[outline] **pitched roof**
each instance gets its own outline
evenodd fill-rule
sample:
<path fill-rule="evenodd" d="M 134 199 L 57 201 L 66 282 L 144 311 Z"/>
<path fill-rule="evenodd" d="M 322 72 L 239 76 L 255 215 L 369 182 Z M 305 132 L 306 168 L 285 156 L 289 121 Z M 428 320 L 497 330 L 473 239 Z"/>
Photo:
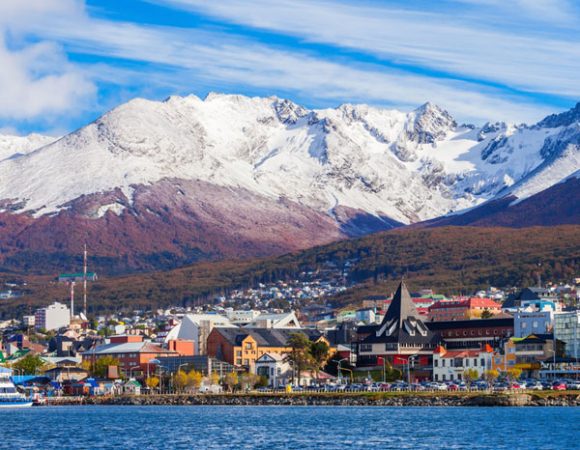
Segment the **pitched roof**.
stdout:
<path fill-rule="evenodd" d="M 255 328 L 251 329 L 245 328 L 225 328 L 217 327 L 216 329 L 231 345 L 240 346 L 246 337 L 251 336 L 257 343 L 261 347 L 287 347 L 288 340 L 293 333 L 301 333 L 306 335 L 312 341 L 316 340 L 323 335 L 316 330 L 310 329 L 265 329 Z"/>
<path fill-rule="evenodd" d="M 432 333 L 422 321 L 404 281 L 401 282 L 380 326 L 376 332 L 368 336 L 363 342 L 393 342 L 415 344 L 419 345 L 428 344 L 433 344 L 437 341 L 437 337 Z"/>

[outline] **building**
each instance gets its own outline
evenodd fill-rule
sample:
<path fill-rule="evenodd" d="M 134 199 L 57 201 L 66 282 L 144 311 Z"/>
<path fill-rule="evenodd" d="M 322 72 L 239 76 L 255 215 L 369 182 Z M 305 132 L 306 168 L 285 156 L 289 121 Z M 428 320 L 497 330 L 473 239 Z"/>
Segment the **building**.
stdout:
<path fill-rule="evenodd" d="M 94 364 L 98 359 L 105 357 L 111 357 L 119 361 L 119 367 L 126 375 L 131 376 L 133 372 L 138 370 L 145 371 L 151 363 L 151 361 L 160 357 L 173 356 L 177 356 L 177 352 L 165 349 L 155 344 L 148 342 L 144 342 L 142 336 L 136 335 L 121 335 L 119 336 L 112 336 L 109 343 L 97 346 L 90 350 L 82 353 L 83 361 L 87 361 Z"/>
<path fill-rule="evenodd" d="M 47 330 L 45 331 L 57 330 L 64 327 L 68 327 L 70 324 L 70 310 L 66 305 L 56 302 L 46 307 L 36 310 L 35 315 L 35 328 L 38 330 Z"/>
<path fill-rule="evenodd" d="M 426 325 L 432 332 L 437 334 L 445 343 L 447 349 L 481 349 L 488 345 L 495 349 L 500 345 L 500 342 L 507 338 L 512 337 L 514 333 L 514 321 L 513 317 L 500 317 L 502 318 L 480 319 L 474 320 L 427 322 Z"/>
<path fill-rule="evenodd" d="M 182 318 L 181 322 L 171 329 L 165 338 L 165 343 L 174 340 L 194 341 L 194 354 L 198 355 L 207 353 L 206 345 L 207 339 L 214 327 L 223 327 L 237 328 L 227 317 L 216 314 L 187 314 Z"/>
<path fill-rule="evenodd" d="M 552 333 L 553 319 L 554 313 L 551 311 L 518 311 L 514 313 L 514 336 L 519 338 L 538 333 L 541 334 Z"/>
<path fill-rule="evenodd" d="M 547 301 L 556 302 L 558 297 L 556 292 L 548 289 L 535 287 L 525 288 L 518 292 L 513 294 L 510 294 L 502 305 L 502 309 L 505 311 L 516 311 L 517 309 L 522 307 L 522 302 L 537 301 Z"/>
<path fill-rule="evenodd" d="M 274 353 L 271 354 L 265 353 L 256 360 L 255 365 L 255 371 L 257 375 L 265 377 L 268 381 L 268 386 L 272 388 L 276 388 L 288 385 L 291 369 L 289 362 L 285 360 L 284 356 Z"/>
<path fill-rule="evenodd" d="M 565 352 L 565 356 L 577 359 L 580 357 L 580 310 L 575 310 L 558 313 L 554 315 L 554 332 L 557 339 L 563 341 L 566 345 Z"/>
<path fill-rule="evenodd" d="M 64 282 L 68 283 L 75 282 L 83 282 L 85 278 L 84 277 L 84 273 L 68 273 L 60 274 L 58 278 L 58 282 Z M 93 272 L 87 272 L 86 277 L 86 281 L 97 281 L 97 274 Z"/>
<path fill-rule="evenodd" d="M 200 372 L 207 376 L 214 372 L 218 374 L 222 378 L 227 372 L 232 372 L 236 369 L 232 364 L 210 357 L 207 355 L 196 355 L 192 356 L 166 356 L 158 357 L 161 366 L 165 368 L 170 373 L 175 373 L 180 370 L 188 372 L 192 370 L 195 370 Z"/>
<path fill-rule="evenodd" d="M 563 355 L 564 349 L 564 343 L 556 339 L 556 349 L 554 352 L 554 345 L 555 343 L 553 334 L 532 334 L 522 338 L 513 337 L 502 342 L 503 348 L 495 353 L 492 367 L 500 372 L 504 373 L 511 368 L 516 368 L 521 370 L 524 377 L 537 377 L 544 363 L 554 359 L 558 359 Z"/>
<path fill-rule="evenodd" d="M 356 322 L 358 323 L 362 322 L 366 324 L 374 324 L 376 319 L 376 312 L 374 308 L 364 308 L 356 310 Z"/>
<path fill-rule="evenodd" d="M 489 298 L 474 297 L 458 299 L 438 301 L 428 308 L 429 321 L 442 321 L 463 320 L 475 318 L 480 318 L 485 311 L 492 315 L 496 315 L 502 312 L 501 305 Z"/>
<path fill-rule="evenodd" d="M 27 315 L 23 316 L 23 325 L 27 327 L 34 327 L 35 325 L 35 316 L 33 315 Z"/>
<path fill-rule="evenodd" d="M 415 374 L 423 378 L 431 378 L 432 364 L 432 355 L 439 342 L 438 336 L 429 329 L 425 323 L 421 320 L 404 281 L 402 281 L 380 325 L 369 330 L 371 332 L 358 344 L 357 361 L 358 366 L 377 366 L 382 365 L 382 361 L 393 366 L 410 366 L 413 362 L 416 370 Z"/>
<path fill-rule="evenodd" d="M 270 329 L 260 328 L 250 329 L 245 328 L 214 328 L 210 334 L 207 344 L 208 355 L 239 367 L 244 367 L 255 373 L 255 363 L 258 358 L 267 353 L 271 355 L 275 354 L 284 355 L 291 351 L 288 342 L 293 333 L 303 333 L 313 342 L 322 341 L 329 343 L 324 336 L 316 330 L 310 329 Z"/>
<path fill-rule="evenodd" d="M 238 325 L 243 325 L 251 323 L 255 319 L 260 315 L 260 311 L 250 310 L 235 310 L 232 308 L 228 308 L 226 311 L 226 316 L 233 324 Z"/>
<path fill-rule="evenodd" d="M 447 350 L 440 345 L 435 351 L 433 355 L 433 381 L 464 381 L 464 370 L 471 369 L 477 370 L 478 378 L 482 378 L 486 370 L 492 368 L 492 358 L 493 354 L 492 349 L 488 347 L 482 350 Z"/>
<path fill-rule="evenodd" d="M 293 310 L 292 312 L 276 314 L 261 314 L 252 321 L 246 325 L 246 328 L 257 328 L 280 329 L 301 329 L 301 325 Z"/>

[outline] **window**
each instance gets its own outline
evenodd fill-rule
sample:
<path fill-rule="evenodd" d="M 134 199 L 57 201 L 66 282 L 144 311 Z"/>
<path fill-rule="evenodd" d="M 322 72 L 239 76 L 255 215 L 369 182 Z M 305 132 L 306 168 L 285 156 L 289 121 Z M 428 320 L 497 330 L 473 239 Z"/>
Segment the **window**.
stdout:
<path fill-rule="evenodd" d="M 363 352 L 371 352 L 372 350 L 372 344 L 361 344 L 360 347 L 360 351 Z"/>
<path fill-rule="evenodd" d="M 446 381 L 446 376 L 444 373 L 442 376 L 442 381 Z"/>
<path fill-rule="evenodd" d="M 434 361 L 434 366 L 437 367 L 438 367 L 438 364 L 439 362 L 436 358 Z"/>
<path fill-rule="evenodd" d="M 478 359 L 474 358 L 473 363 L 474 367 L 477 367 L 477 360 Z"/>
<path fill-rule="evenodd" d="M 242 363 L 242 362 L 241 358 L 237 358 L 239 359 L 236 359 L 236 365 L 241 365 Z"/>
<path fill-rule="evenodd" d="M 242 352 L 241 350 L 237 350 L 236 353 L 236 357 L 240 357 L 242 356 Z"/>
<path fill-rule="evenodd" d="M 481 367 L 485 366 L 485 360 L 486 359 L 482 358 L 480 360 L 480 366 L 483 366 Z"/>
<path fill-rule="evenodd" d="M 249 361 L 248 359 L 244 359 L 243 361 L 243 365 L 247 366 L 249 365 Z"/>
<path fill-rule="evenodd" d="M 246 350 L 251 350 L 252 348 L 252 343 L 250 342 L 248 343 L 246 343 L 245 346 Z"/>
<path fill-rule="evenodd" d="M 442 367 L 445 367 L 446 364 L 444 363 L 446 362 L 444 358 L 442 361 Z"/>

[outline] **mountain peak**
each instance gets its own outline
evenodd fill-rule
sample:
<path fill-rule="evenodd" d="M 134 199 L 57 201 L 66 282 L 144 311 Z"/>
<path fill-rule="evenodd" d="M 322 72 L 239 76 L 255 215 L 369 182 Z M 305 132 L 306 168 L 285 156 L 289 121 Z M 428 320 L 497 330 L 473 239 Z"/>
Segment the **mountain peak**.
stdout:
<path fill-rule="evenodd" d="M 439 140 L 445 138 L 450 130 L 455 128 L 457 124 L 451 115 L 447 111 L 442 109 L 438 106 L 430 102 L 428 102 L 415 109 L 410 115 L 410 122 L 407 128 L 407 138 L 421 144 L 432 144 Z"/>
<path fill-rule="evenodd" d="M 555 128 L 563 126 L 568 126 L 576 122 L 580 122 L 580 101 L 575 106 L 569 110 L 562 113 L 553 114 L 546 117 L 535 125 L 538 127 L 543 128 Z"/>

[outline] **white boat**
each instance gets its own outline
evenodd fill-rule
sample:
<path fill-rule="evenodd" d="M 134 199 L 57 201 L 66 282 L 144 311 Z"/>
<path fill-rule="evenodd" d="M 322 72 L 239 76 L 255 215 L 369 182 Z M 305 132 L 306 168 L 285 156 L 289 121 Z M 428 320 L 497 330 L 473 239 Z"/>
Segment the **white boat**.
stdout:
<path fill-rule="evenodd" d="M 31 399 L 28 398 L 17 390 L 11 379 L 12 374 L 12 370 L 4 367 L 0 367 L 0 408 L 16 408 L 31 407 L 33 403 Z"/>

